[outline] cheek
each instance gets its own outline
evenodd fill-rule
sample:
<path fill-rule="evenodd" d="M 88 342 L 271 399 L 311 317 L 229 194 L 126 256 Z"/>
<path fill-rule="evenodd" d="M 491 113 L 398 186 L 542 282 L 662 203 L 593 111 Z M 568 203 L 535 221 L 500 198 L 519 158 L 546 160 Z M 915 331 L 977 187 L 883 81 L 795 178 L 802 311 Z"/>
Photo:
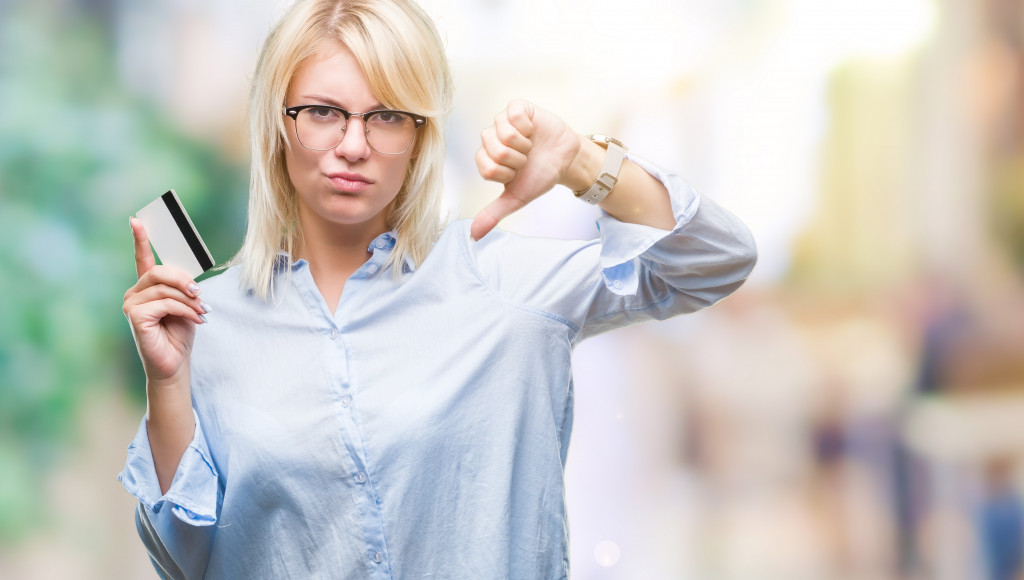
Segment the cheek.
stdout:
<path fill-rule="evenodd" d="M 411 167 L 411 159 L 406 159 L 401 162 L 397 162 L 390 168 L 389 175 L 392 180 L 393 189 L 397 192 L 402 188 L 409 174 Z"/>
<path fill-rule="evenodd" d="M 304 181 L 308 180 L 307 176 L 314 161 L 310 161 L 310 156 L 304 154 L 293 146 L 291 149 L 286 148 L 284 155 L 285 167 L 289 178 L 293 185 L 297 187 Z"/>

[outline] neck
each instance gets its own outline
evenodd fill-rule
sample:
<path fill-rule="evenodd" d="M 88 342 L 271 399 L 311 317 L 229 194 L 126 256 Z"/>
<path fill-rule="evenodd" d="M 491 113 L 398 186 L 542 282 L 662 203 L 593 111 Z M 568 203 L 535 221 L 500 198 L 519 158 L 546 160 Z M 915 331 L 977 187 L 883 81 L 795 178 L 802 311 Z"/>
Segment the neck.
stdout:
<path fill-rule="evenodd" d="M 351 275 L 370 258 L 369 246 L 376 237 L 387 231 L 385 218 L 386 212 L 382 212 L 380 219 L 374 219 L 362 224 L 342 225 L 329 223 L 308 214 L 300 209 L 299 219 L 303 235 L 296 243 L 294 259 L 305 259 L 308 263 L 312 277 L 333 314 L 346 282 Z"/>
<path fill-rule="evenodd" d="M 304 258 L 316 269 L 335 269 L 339 266 L 354 265 L 353 271 L 365 262 L 371 256 L 367 249 L 376 237 L 388 230 L 383 211 L 380 217 L 361 224 L 339 225 L 327 222 L 300 209 L 299 221 L 302 233 L 301 239 L 297 240 L 294 259 Z"/>

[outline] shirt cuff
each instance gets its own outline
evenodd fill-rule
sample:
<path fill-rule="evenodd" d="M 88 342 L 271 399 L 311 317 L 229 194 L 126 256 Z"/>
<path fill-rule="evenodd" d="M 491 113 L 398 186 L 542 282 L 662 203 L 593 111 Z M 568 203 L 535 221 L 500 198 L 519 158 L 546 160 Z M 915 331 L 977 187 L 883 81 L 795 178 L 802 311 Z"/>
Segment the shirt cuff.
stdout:
<path fill-rule="evenodd" d="M 629 159 L 663 183 L 670 195 L 671 205 L 676 222 L 673 230 L 669 231 L 644 225 L 622 222 L 605 213 L 598 220 L 601 243 L 600 265 L 605 286 L 612 292 L 619 295 L 636 295 L 639 285 L 638 269 L 640 256 L 656 243 L 686 225 L 693 217 L 699 206 L 700 197 L 692 187 L 676 174 L 666 171 L 649 162 L 627 154 Z"/>
<path fill-rule="evenodd" d="M 208 526 L 216 523 L 216 510 L 218 490 L 218 474 L 211 459 L 201 427 L 199 418 L 193 409 L 195 420 L 195 433 L 192 441 L 186 449 L 179 463 L 170 488 L 166 494 L 161 494 L 148 437 L 147 420 L 143 419 L 135 437 L 129 446 L 127 459 L 124 469 L 117 477 L 127 491 L 134 496 L 153 514 L 158 514 L 166 508 L 184 523 L 199 526 Z"/>

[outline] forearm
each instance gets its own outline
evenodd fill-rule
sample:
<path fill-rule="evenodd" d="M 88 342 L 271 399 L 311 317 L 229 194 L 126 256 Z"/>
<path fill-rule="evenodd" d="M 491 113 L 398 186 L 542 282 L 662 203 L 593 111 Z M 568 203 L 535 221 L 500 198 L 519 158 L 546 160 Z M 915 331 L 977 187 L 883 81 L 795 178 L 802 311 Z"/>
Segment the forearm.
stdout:
<path fill-rule="evenodd" d="M 147 429 L 154 465 L 162 494 L 166 493 L 170 487 L 182 456 L 193 439 L 195 431 L 195 421 L 192 408 L 188 368 L 186 367 L 180 378 L 165 384 L 147 383 L 148 408 L 147 413 Z"/>
<path fill-rule="evenodd" d="M 673 213 L 668 192 L 662 183 L 633 162 L 625 158 L 616 185 L 600 204 L 601 208 L 613 217 L 623 222 L 645 225 L 671 231 L 675 226 L 676 220 Z M 601 173 L 606 150 L 586 137 L 580 136 L 581 142 L 580 148 L 563 184 L 574 191 L 581 191 L 591 186 Z"/>

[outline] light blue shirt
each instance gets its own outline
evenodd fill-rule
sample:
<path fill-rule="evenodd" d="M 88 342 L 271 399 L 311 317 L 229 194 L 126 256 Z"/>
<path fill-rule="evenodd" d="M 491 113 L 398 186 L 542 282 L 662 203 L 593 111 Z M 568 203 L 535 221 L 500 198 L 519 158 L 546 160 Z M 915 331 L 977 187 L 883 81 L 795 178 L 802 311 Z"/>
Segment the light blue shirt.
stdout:
<path fill-rule="evenodd" d="M 673 316 L 709 306 L 738 288 L 752 269 L 756 254 L 753 239 L 739 220 L 674 176 L 633 158 L 668 186 L 677 223 L 672 232 L 601 217 L 599 241 L 571 241 L 531 238 L 496 231 L 474 243 L 466 220 L 450 224 L 422 265 L 407 264 L 401 282 L 382 266 L 396 240 L 391 233 L 382 234 L 369 246 L 372 256 L 347 282 L 334 316 L 318 291 L 306 262 L 279 257 L 280 303 L 264 303 L 241 287 L 237 267 L 202 283 L 204 299 L 213 307 L 208 323 L 198 327 L 191 360 L 191 384 L 196 423 L 194 438 L 181 460 L 168 493 L 161 495 L 143 420 L 119 480 L 138 500 L 137 527 L 155 566 L 164 578 L 259 579 L 551 579 L 568 577 L 568 526 L 564 490 L 564 469 L 573 418 L 572 350 L 581 339 L 626 325 Z"/>

